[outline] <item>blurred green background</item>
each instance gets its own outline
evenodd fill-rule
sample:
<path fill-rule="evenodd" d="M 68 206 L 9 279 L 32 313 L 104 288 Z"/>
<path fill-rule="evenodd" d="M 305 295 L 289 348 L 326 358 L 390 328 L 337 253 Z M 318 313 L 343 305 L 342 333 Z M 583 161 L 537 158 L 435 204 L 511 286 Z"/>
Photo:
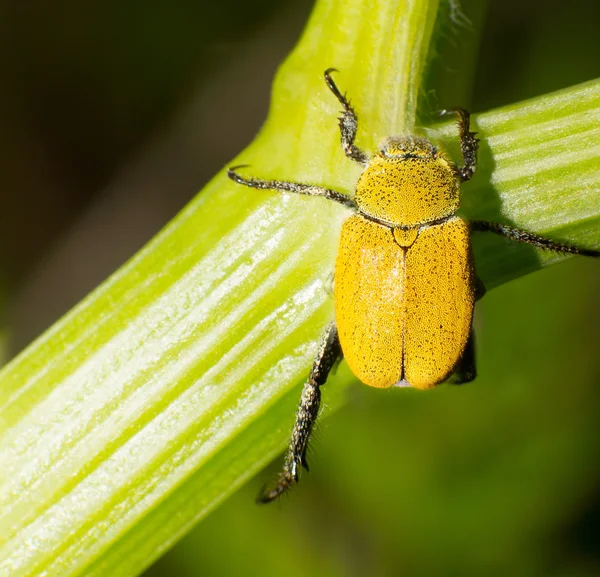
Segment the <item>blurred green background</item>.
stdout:
<path fill-rule="evenodd" d="M 357 386 L 349 405 L 321 424 L 313 447 L 312 470 L 293 494 L 271 507 L 254 506 L 254 495 L 280 462 L 222 505 L 147 572 L 147 576 L 238 575 L 334 576 L 443 575 L 592 576 L 600 573 L 600 265 L 585 259 L 574 259 L 491 291 L 477 307 L 479 379 L 463 387 L 445 386 L 428 393 L 401 390 L 379 391 Z M 0 297 L 2 325 L 9 333 L 8 356 L 15 354 L 148 241 L 221 167 L 250 141 L 266 115 L 272 74 L 298 38 L 313 3 L 306 0 L 223 0 L 218 3 L 186 0 L 176 4 L 105 1 L 8 2 L 0 1 L 0 55 L 3 79 L 0 94 L 0 169 L 2 204 L 0 215 Z M 597 33 L 600 5 L 596 0 L 505 1 L 491 3 L 481 32 L 458 27 L 446 40 L 459 51 L 461 38 L 473 33 L 481 38 L 470 109 L 482 111 L 600 76 Z M 446 61 L 443 51 L 436 57 L 451 70 L 463 63 Z M 466 16 L 477 0 L 462 3 Z"/>

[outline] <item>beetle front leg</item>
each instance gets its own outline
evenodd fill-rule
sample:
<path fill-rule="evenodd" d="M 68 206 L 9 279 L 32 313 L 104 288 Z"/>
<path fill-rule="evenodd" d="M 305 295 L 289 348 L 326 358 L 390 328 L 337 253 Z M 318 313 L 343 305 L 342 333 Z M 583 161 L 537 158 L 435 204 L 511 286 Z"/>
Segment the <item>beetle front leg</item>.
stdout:
<path fill-rule="evenodd" d="M 497 223 L 492 223 L 484 221 L 471 221 L 470 225 L 472 231 L 490 232 L 518 242 L 529 244 L 538 248 L 562 253 L 579 255 L 593 257 L 600 257 L 600 251 L 587 249 L 583 249 L 566 244 L 559 243 L 526 231 L 512 227 Z"/>
<path fill-rule="evenodd" d="M 299 478 L 299 471 L 301 466 L 308 470 L 306 455 L 309 439 L 318 416 L 321 396 L 320 387 L 324 385 L 333 366 L 342 355 L 336 324 L 332 322 L 327 328 L 323 336 L 307 382 L 303 389 L 289 447 L 285 459 L 283 469 L 274 487 L 270 489 L 263 489 L 257 499 L 257 503 L 268 503 L 278 498 L 293 485 L 297 483 Z"/>
<path fill-rule="evenodd" d="M 339 124 L 341 136 L 341 143 L 346 156 L 352 160 L 365 165 L 369 162 L 369 157 L 354 144 L 358 126 L 358 118 L 348 99 L 339 90 L 331 77 L 331 72 L 338 71 L 334 68 L 329 68 L 324 73 L 326 84 L 342 105 L 343 109 L 342 115 L 339 119 Z"/>
<path fill-rule="evenodd" d="M 458 123 L 461 152 L 463 157 L 464 165 L 458 169 L 462 181 L 470 180 L 477 168 L 477 154 L 479 146 L 479 139 L 475 137 L 477 133 L 470 131 L 470 113 L 464 109 L 460 108 L 452 108 L 454 109 L 443 110 L 438 113 L 438 116 L 443 116 L 453 114 L 458 116 Z"/>

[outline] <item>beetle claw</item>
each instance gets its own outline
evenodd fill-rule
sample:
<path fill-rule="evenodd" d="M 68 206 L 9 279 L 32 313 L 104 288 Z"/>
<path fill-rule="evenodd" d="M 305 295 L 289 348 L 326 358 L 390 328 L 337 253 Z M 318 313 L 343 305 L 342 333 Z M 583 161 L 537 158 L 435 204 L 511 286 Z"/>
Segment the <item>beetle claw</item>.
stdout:
<path fill-rule="evenodd" d="M 301 457 L 300 462 L 303 468 L 308 472 L 309 470 L 309 466 L 306 458 L 306 454 L 304 452 Z"/>
<path fill-rule="evenodd" d="M 298 482 L 297 476 L 285 470 L 278 479 L 276 484 L 270 489 L 268 489 L 268 485 L 264 485 L 256 499 L 256 504 L 267 504 L 279 498 L 283 494 L 292 486 Z"/>

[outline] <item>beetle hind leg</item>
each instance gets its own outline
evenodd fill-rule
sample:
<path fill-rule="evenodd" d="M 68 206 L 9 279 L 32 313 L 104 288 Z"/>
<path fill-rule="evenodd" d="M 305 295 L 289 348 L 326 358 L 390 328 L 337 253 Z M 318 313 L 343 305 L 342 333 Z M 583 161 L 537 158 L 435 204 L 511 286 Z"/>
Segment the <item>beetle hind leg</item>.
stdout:
<path fill-rule="evenodd" d="M 321 396 L 320 386 L 324 385 L 332 368 L 342 355 L 336 324 L 332 322 L 327 328 L 323 336 L 307 382 L 304 386 L 290 442 L 282 470 L 273 488 L 263 488 L 257 499 L 257 503 L 268 503 L 278 498 L 292 486 L 298 482 L 301 466 L 308 470 L 306 455 L 309 439 L 318 416 Z"/>
<path fill-rule="evenodd" d="M 475 340 L 473 328 L 471 329 L 464 352 L 455 369 L 451 383 L 455 385 L 461 385 L 472 381 L 476 378 L 477 374 L 475 356 Z"/>

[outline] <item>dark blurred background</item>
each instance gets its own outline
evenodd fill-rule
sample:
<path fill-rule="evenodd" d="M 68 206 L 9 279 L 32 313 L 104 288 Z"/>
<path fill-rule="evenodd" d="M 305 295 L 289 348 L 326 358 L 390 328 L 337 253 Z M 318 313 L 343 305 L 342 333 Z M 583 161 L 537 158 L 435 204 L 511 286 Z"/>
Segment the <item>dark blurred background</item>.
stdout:
<path fill-rule="evenodd" d="M 231 498 L 151 569 L 147 575 L 255 575 L 318 576 L 459 575 L 588 576 L 600 574 L 600 302 L 600 268 L 597 262 L 575 259 L 493 290 L 477 308 L 479 376 L 476 382 L 462 388 L 442 387 L 433 392 L 355 390 L 353 402 L 322 424 L 314 447 L 313 470 L 289 499 L 269 508 L 256 508 L 252 498 L 268 473 Z M 161 2 L 0 0 L 0 195 L 0 318 L 10 334 L 9 356 L 20 350 L 132 255 L 184 206 L 208 179 L 251 140 L 266 115 L 272 75 L 299 36 L 313 4 L 309 0 L 241 0 Z M 492 1 L 484 26 L 470 106 L 474 112 L 517 101 L 600 76 L 599 41 L 600 4 L 596 0 Z M 465 15 L 476 0 L 463 1 Z"/>
<path fill-rule="evenodd" d="M 309 0 L 268 0 L 208 2 L 187 0 L 176 3 L 108 0 L 90 2 L 29 0 L 22 2 L 0 0 L 0 56 L 3 76 L 0 93 L 0 164 L 2 207 L 0 214 L 0 310 L 11 328 L 11 354 L 21 349 L 144 245 L 201 189 L 204 184 L 254 137 L 267 113 L 271 82 L 277 66 L 296 43 L 313 4 Z"/>

